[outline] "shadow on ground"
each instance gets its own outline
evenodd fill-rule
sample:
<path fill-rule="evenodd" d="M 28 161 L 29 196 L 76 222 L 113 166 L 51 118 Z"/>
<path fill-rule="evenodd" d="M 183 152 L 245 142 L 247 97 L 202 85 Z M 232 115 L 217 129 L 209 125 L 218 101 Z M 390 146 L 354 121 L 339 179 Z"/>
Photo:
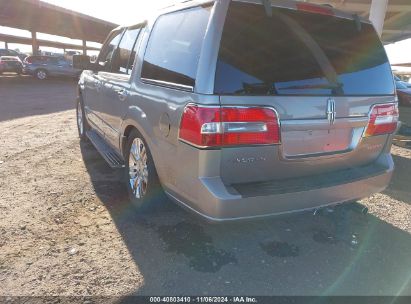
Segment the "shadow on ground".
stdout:
<path fill-rule="evenodd" d="M 389 186 L 384 193 L 397 200 L 399 200 L 409 204 L 411 204 L 411 187 L 410 183 L 411 165 L 411 160 L 404 157 L 393 155 L 393 157 L 395 164 L 395 169 L 393 177 Z"/>
<path fill-rule="evenodd" d="M 122 182 L 122 172 L 110 169 L 90 144 L 82 143 L 81 150 L 86 166 L 97 194 L 108 210 L 144 279 L 144 286 L 134 292 L 139 295 L 165 294 L 236 295 L 319 295 L 323 294 L 354 295 L 388 295 L 411 294 L 410 276 L 411 272 L 411 239 L 410 235 L 371 215 L 363 216 L 345 208 L 315 216 L 306 213 L 292 216 L 272 218 L 258 221 L 211 225 L 189 214 L 165 199 L 163 203 L 137 214 L 128 203 L 125 189 Z M 406 162 L 396 157 L 396 162 Z"/>
<path fill-rule="evenodd" d="M 67 110 L 75 108 L 76 90 L 76 81 L 69 78 L 57 78 L 41 81 L 29 76 L 19 76 L 11 74 L 0 75 L 0 121 L 8 120 L 30 116 L 48 114 Z"/>

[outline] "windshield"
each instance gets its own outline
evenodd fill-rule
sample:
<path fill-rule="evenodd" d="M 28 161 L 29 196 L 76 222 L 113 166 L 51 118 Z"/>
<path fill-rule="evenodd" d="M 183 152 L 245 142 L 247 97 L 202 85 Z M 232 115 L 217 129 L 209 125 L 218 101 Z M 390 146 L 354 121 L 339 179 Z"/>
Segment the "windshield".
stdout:
<path fill-rule="evenodd" d="M 273 17 L 268 17 L 262 5 L 233 2 L 229 9 L 223 33 L 216 70 L 215 93 L 222 95 L 308 95 L 394 95 L 393 75 L 385 51 L 372 25 L 364 23 L 359 24 L 351 20 L 281 8 L 273 8 Z"/>

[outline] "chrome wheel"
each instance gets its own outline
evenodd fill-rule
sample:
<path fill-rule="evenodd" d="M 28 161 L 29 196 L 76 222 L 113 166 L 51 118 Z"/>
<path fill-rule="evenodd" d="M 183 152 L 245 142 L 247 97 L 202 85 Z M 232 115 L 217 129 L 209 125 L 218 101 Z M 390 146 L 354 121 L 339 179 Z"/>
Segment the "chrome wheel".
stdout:
<path fill-rule="evenodd" d="M 79 102 L 78 101 L 77 110 L 77 122 L 80 135 L 81 136 L 83 136 L 84 132 L 83 114 L 82 107 L 81 103 Z"/>
<path fill-rule="evenodd" d="M 47 75 L 45 71 L 43 70 L 39 70 L 37 73 L 37 78 L 41 80 L 43 80 L 47 78 Z"/>
<path fill-rule="evenodd" d="M 148 181 L 147 153 L 146 148 L 143 141 L 139 138 L 135 138 L 132 143 L 130 148 L 129 159 L 129 181 L 132 192 L 136 199 L 140 199 L 144 197 L 147 191 Z"/>

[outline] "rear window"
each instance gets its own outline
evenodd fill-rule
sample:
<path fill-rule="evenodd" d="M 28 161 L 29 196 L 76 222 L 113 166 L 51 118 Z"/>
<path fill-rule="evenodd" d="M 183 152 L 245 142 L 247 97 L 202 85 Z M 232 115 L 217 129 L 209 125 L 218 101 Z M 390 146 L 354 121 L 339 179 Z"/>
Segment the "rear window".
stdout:
<path fill-rule="evenodd" d="M 202 6 L 171 13 L 161 16 L 157 21 L 151 34 L 146 51 L 144 59 L 141 77 L 148 80 L 152 80 L 191 87 L 194 87 L 198 63 L 201 51 L 203 41 L 211 10 L 211 6 Z"/>
<path fill-rule="evenodd" d="M 391 69 L 383 46 L 372 25 L 367 23 L 358 23 L 352 20 L 282 8 L 273 8 L 273 17 L 268 17 L 262 5 L 233 2 L 229 9 L 223 33 L 216 70 L 215 93 L 222 95 L 370 95 L 394 95 L 394 87 Z"/>

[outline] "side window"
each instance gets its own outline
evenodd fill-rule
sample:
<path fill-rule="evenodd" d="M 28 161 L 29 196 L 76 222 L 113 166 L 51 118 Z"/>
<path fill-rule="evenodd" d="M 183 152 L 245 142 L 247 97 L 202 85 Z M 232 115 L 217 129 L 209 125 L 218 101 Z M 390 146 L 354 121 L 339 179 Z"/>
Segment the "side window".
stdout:
<path fill-rule="evenodd" d="M 98 64 L 106 71 L 110 71 L 111 67 L 111 64 L 112 56 L 117 47 L 122 35 L 122 31 L 118 32 L 116 32 L 112 34 L 109 41 L 105 45 L 101 51 L 98 58 Z"/>
<path fill-rule="evenodd" d="M 147 47 L 144 59 L 141 78 L 149 80 L 154 80 L 192 87 L 194 87 L 198 63 L 207 25 L 210 17 L 211 6 L 206 7 L 197 7 L 168 14 L 159 17 L 152 31 Z"/>
<path fill-rule="evenodd" d="M 65 59 L 59 59 L 58 62 L 58 64 L 64 66 L 68 66 L 70 64 L 69 61 L 68 61 Z"/>
<path fill-rule="evenodd" d="M 47 62 L 48 64 L 57 65 L 59 61 L 59 59 L 54 57 L 49 57 L 47 60 Z"/>
<path fill-rule="evenodd" d="M 130 61 L 133 49 L 140 31 L 140 27 L 136 29 L 130 29 L 125 32 L 122 38 L 118 48 L 115 52 L 112 62 L 112 72 L 114 73 L 131 74 L 131 70 L 129 67 L 129 61 Z"/>
<path fill-rule="evenodd" d="M 132 51 L 130 55 L 128 66 L 128 74 L 131 74 L 134 64 L 135 58 L 138 51 L 139 46 L 144 32 L 145 27 L 142 27 L 140 30 L 139 34 Z"/>

